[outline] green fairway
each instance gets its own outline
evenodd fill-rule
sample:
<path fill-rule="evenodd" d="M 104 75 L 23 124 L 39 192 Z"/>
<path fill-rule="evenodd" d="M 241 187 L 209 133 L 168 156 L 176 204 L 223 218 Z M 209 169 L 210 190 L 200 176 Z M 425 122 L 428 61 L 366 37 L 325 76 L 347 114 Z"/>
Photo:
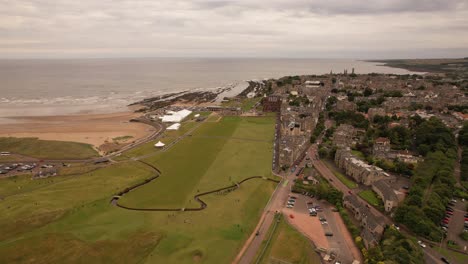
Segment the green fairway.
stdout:
<path fill-rule="evenodd" d="M 358 184 L 353 181 L 340 172 L 338 170 L 331 162 L 327 160 L 327 161 L 324 162 L 325 164 L 333 173 L 339 180 L 349 188 L 353 189 L 358 187 Z"/>
<path fill-rule="evenodd" d="M 378 206 L 383 203 L 382 202 L 375 193 L 371 190 L 366 190 L 359 192 L 358 195 L 365 200 L 370 204 L 374 206 Z"/>
<path fill-rule="evenodd" d="M 270 229 L 266 240 L 262 242 L 261 252 L 257 256 L 258 263 L 286 263 L 309 264 L 317 264 L 321 263 L 319 255 L 314 250 L 312 243 L 305 237 L 292 227 L 280 215 L 278 224 L 273 223 L 271 230 Z M 267 240 L 271 237 L 271 240 Z"/>
<path fill-rule="evenodd" d="M 93 148 L 91 145 L 82 143 L 46 140 L 40 140 L 36 138 L 22 138 L 2 137 L 0 140 L 0 151 L 6 151 L 27 156 L 44 159 L 84 159 L 98 157 L 99 155 Z"/>
<path fill-rule="evenodd" d="M 154 175 L 154 171 L 145 164 L 133 160 L 116 164 L 78 176 L 63 176 L 39 180 L 32 180 L 25 176 L 9 179 L 0 179 L 0 197 L 8 196 L 0 202 L 0 263 L 225 263 L 230 263 L 254 228 L 264 207 L 275 187 L 274 183 L 261 179 L 253 179 L 242 184 L 239 189 L 225 194 L 212 194 L 202 197 L 208 206 L 205 210 L 193 212 L 143 212 L 127 210 L 110 205 L 110 200 L 113 195 Z M 150 183 L 123 196 L 119 202 L 136 207 L 173 206 L 198 207 L 192 198 L 196 193 L 223 187 L 232 183 L 251 176 L 271 176 L 272 143 L 274 130 L 274 118 L 252 118 L 226 117 L 219 122 L 203 124 L 190 136 L 183 139 L 166 152 L 160 152 L 146 160 L 162 170 L 161 176 Z"/>

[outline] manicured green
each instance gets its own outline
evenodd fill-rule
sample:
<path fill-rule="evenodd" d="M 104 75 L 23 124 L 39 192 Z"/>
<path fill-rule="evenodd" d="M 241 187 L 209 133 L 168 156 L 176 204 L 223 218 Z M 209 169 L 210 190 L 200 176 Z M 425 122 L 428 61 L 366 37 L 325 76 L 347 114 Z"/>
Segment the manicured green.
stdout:
<path fill-rule="evenodd" d="M 337 170 L 331 162 L 326 161 L 325 163 L 327 167 L 331 170 L 338 179 L 349 188 L 353 189 L 358 187 L 358 184 L 353 181 Z"/>
<path fill-rule="evenodd" d="M 359 191 L 358 195 L 365 200 L 370 204 L 374 206 L 378 206 L 382 203 L 380 199 L 377 196 L 372 190 L 365 190 L 360 192 Z"/>
<path fill-rule="evenodd" d="M 314 250 L 312 243 L 305 237 L 286 222 L 282 217 L 278 217 L 278 224 L 273 223 L 265 239 L 262 243 L 261 252 L 260 251 L 257 257 L 257 261 L 260 263 L 281 263 L 278 261 L 284 261 L 284 263 L 318 264 L 321 263 L 319 255 Z M 261 254 L 264 249 L 263 255 Z"/>
<path fill-rule="evenodd" d="M 110 165 L 104 168 L 77 176 L 63 176 L 36 181 L 32 181 L 25 177 L 14 180 L 0 179 L 0 196 L 11 195 L 0 202 L 0 263 L 216 263 L 230 263 L 254 228 L 266 203 L 275 187 L 272 182 L 258 179 L 245 182 L 235 191 L 225 194 L 213 194 L 202 197 L 208 206 L 205 210 L 194 212 L 143 212 L 126 210 L 110 205 L 110 199 L 114 194 L 153 175 L 152 169 L 138 161 L 128 161 Z M 121 199 L 121 203 L 137 207 L 168 206 L 158 199 L 164 199 L 174 206 L 197 206 L 192 198 L 195 193 L 221 187 L 254 175 L 271 177 L 272 144 L 274 129 L 274 118 L 253 118 L 225 117 L 220 122 L 204 123 L 190 136 L 184 138 L 166 152 L 160 152 L 146 160 L 162 169 L 163 174 L 145 188 L 133 190 Z M 22 191 L 12 191 L 19 186 Z"/>
<path fill-rule="evenodd" d="M 44 159 L 83 159 L 97 157 L 100 155 L 93 148 L 91 145 L 82 143 L 46 140 L 40 140 L 36 138 L 24 138 L 2 137 L 0 140 L 0 151 L 7 151 L 18 154 Z"/>

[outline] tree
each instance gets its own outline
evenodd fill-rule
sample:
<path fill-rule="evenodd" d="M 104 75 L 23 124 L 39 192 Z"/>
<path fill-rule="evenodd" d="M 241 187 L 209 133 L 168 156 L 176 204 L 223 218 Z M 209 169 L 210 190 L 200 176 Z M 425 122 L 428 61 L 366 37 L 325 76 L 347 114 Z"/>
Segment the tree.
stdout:
<path fill-rule="evenodd" d="M 373 93 L 372 89 L 371 89 L 367 87 L 366 87 L 363 94 L 366 98 L 367 97 L 373 94 Z"/>

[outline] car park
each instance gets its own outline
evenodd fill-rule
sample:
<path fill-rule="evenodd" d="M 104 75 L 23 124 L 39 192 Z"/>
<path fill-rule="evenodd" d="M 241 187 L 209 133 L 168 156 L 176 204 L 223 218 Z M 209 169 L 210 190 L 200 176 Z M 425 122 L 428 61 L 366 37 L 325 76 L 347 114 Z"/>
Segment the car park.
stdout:
<path fill-rule="evenodd" d="M 453 215 L 453 212 L 451 211 L 447 211 L 446 214 L 451 215 Z"/>

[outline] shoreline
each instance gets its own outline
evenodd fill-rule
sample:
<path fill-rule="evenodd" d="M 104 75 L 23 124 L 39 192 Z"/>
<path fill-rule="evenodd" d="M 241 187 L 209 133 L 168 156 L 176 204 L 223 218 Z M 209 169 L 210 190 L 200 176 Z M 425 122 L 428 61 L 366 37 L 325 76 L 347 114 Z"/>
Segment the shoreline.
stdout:
<path fill-rule="evenodd" d="M 47 140 L 68 141 L 85 143 L 93 145 L 101 154 L 105 152 L 106 145 L 111 144 L 117 144 L 122 146 L 149 135 L 154 132 L 154 128 L 148 125 L 141 123 L 130 122 L 128 120 L 140 116 L 136 113 L 129 111 L 125 112 L 98 114 L 84 114 L 66 115 L 44 116 L 27 116 L 9 117 L 17 123 L 0 123 L 0 137 L 12 137 L 25 138 L 32 137 Z M 125 140 L 119 140 L 119 138 L 125 138 Z"/>

